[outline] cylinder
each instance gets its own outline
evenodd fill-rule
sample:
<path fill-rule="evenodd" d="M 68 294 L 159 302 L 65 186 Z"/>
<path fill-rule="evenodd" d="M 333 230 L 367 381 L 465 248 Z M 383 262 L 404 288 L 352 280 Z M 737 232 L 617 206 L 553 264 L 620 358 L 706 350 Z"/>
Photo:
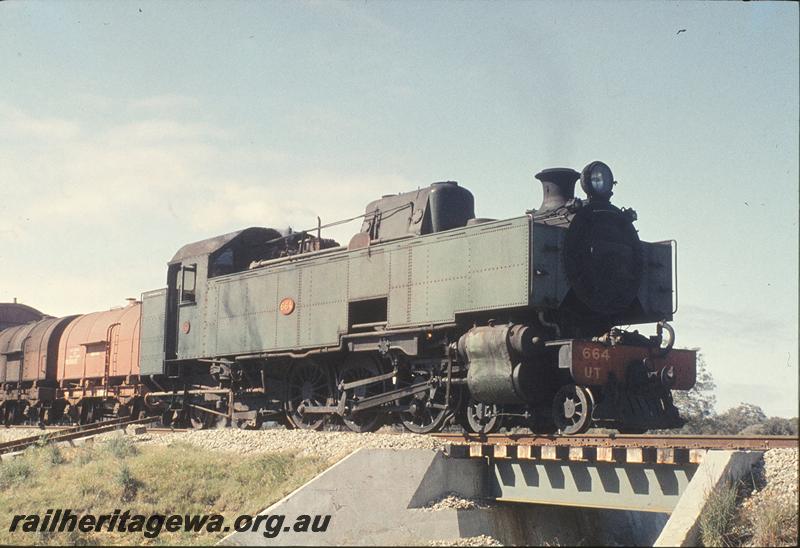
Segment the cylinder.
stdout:
<path fill-rule="evenodd" d="M 533 353 L 535 342 L 532 338 L 532 329 L 519 325 L 485 326 L 473 328 L 460 338 L 458 346 L 459 352 L 468 363 L 467 384 L 473 398 L 480 402 L 504 404 L 517 404 L 527 402 L 533 395 L 524 392 L 522 380 L 523 370 L 531 365 L 524 359 Z"/>

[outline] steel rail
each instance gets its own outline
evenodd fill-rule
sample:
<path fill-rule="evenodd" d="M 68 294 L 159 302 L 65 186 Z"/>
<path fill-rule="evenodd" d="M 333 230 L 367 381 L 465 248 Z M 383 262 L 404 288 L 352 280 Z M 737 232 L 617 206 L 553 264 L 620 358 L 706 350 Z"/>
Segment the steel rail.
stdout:
<path fill-rule="evenodd" d="M 524 434 L 491 434 L 487 435 L 452 433 L 435 433 L 433 437 L 454 445 L 474 445 L 553 446 L 582 447 L 654 448 L 693 449 L 766 450 L 776 448 L 798 448 L 798 438 L 789 436 L 731 436 L 709 435 L 630 435 L 626 434 L 594 435 L 589 434 L 570 436 L 548 436 Z"/>
<path fill-rule="evenodd" d="M 179 433 L 191 431 L 195 429 L 187 428 L 160 427 L 148 427 L 147 430 L 148 433 Z"/>
<path fill-rule="evenodd" d="M 23 450 L 38 443 L 45 443 L 69 441 L 80 438 L 104 433 L 132 425 L 137 425 L 148 424 L 160 420 L 160 417 L 147 417 L 140 419 L 136 419 L 120 418 L 86 425 L 82 425 L 61 430 L 48 432 L 39 435 L 22 438 L 6 442 L 0 443 L 0 454 Z"/>
<path fill-rule="evenodd" d="M 8 429 L 24 429 L 46 431 L 59 431 L 67 429 L 72 428 L 72 426 L 64 425 L 44 425 L 44 426 L 37 424 L 26 424 L 16 424 L 6 425 L 0 426 L 0 432 L 3 428 Z"/>
<path fill-rule="evenodd" d="M 45 427 L 42 433 L 32 436 L 17 439 L 6 442 L 0 443 L 0 454 L 4 452 L 6 448 L 12 448 L 17 445 L 32 440 L 38 440 L 44 436 L 49 436 L 54 431 L 65 434 L 68 433 L 79 432 L 95 426 L 99 424 L 117 424 L 122 420 L 118 418 L 99 423 L 71 426 L 65 428 L 61 428 L 57 430 Z M 22 428 L 27 427 L 24 425 L 11 425 L 6 428 Z M 30 428 L 42 428 L 35 426 L 26 426 Z"/>

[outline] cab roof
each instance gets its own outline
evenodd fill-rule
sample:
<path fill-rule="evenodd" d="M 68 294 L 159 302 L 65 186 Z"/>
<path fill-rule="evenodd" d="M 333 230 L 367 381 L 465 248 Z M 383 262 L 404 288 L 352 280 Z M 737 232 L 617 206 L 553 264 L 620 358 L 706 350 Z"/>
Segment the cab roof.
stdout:
<path fill-rule="evenodd" d="M 180 248 L 169 262 L 169 264 L 174 264 L 179 263 L 188 258 L 211 254 L 221 249 L 235 240 L 242 240 L 263 239 L 264 242 L 281 236 L 280 232 L 274 229 L 259 227 L 252 227 L 245 229 L 187 244 Z"/>

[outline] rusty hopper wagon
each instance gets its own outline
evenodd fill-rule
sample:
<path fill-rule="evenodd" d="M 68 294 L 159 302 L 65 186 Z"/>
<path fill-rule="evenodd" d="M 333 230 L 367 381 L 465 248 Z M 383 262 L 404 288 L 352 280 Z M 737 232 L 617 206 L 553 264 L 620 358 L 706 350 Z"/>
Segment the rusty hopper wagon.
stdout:
<path fill-rule="evenodd" d="M 85 422 L 112 415 L 159 413 L 168 424 L 260 426 L 267 419 L 298 428 L 319 428 L 337 422 L 361 433 L 395 421 L 414 432 L 429 433 L 457 423 L 474 432 L 486 433 L 505 427 L 525 426 L 536 432 L 581 433 L 595 424 L 632 432 L 683 425 L 670 391 L 690 388 L 695 382 L 695 352 L 673 348 L 674 332 L 668 323 L 676 309 L 675 242 L 641 242 L 634 226 L 636 212 L 611 204 L 613 177 L 607 165 L 594 161 L 581 172 L 559 168 L 538 172 L 545 196 L 539 208 L 506 220 L 475 218 L 473 194 L 454 182 L 440 182 L 415 191 L 386 196 L 368 204 L 360 231 L 344 246 L 321 236 L 322 227 L 297 233 L 254 227 L 183 246 L 167 265 L 167 288 L 144 292 L 141 302 L 120 310 L 51 320 L 0 332 L 0 375 L 5 421 L 28 417 L 43 421 L 70 419 Z M 616 326 L 654 323 L 649 336 Z M 18 376 L 32 360 L 42 365 Z M 587 197 L 574 196 L 578 179 Z"/>
<path fill-rule="evenodd" d="M 140 303 L 131 300 L 127 307 L 83 315 L 51 318 L 4 330 L 0 335 L 0 380 L 2 384 L 0 413 L 5 424 L 17 423 L 27 419 L 41 423 L 57 423 L 65 419 L 81 423 L 89 423 L 107 416 L 143 415 L 143 388 L 139 382 L 139 339 Z"/>
<path fill-rule="evenodd" d="M 142 387 L 139 382 L 139 351 L 140 303 L 131 299 L 126 307 L 79 316 L 69 323 L 61 336 L 58 348 L 57 373 L 60 398 L 54 411 L 56 418 L 64 414 L 81 423 L 92 422 L 106 415 L 118 416 L 143 415 Z"/>
<path fill-rule="evenodd" d="M 22 325 L 45 318 L 46 316 L 37 310 L 29 306 L 19 303 L 18 304 L 15 298 L 14 302 L 8 303 L 0 303 L 0 331 L 13 326 Z"/>
<path fill-rule="evenodd" d="M 61 318 L 50 318 L 7 329 L 0 333 L 0 380 L 2 384 L 0 411 L 5 424 L 17 423 L 25 418 L 37 416 L 43 421 L 52 419 L 49 409 L 56 398 L 57 386 L 56 374 L 58 341 L 64 328 L 75 316 Z M 39 402 L 47 402 L 43 407 Z"/>

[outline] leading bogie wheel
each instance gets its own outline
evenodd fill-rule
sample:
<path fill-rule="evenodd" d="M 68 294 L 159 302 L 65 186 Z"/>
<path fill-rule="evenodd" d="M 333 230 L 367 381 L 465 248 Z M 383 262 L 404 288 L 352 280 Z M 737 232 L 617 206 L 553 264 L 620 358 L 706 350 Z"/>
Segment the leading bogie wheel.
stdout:
<path fill-rule="evenodd" d="M 473 432 L 479 434 L 489 434 L 497 431 L 501 428 L 501 423 L 498 406 L 494 404 L 479 402 L 473 400 L 467 405 L 466 412 L 466 418 L 469 429 Z"/>
<path fill-rule="evenodd" d="M 560 388 L 554 397 L 553 406 L 553 419 L 561 434 L 568 435 L 580 434 L 587 431 L 591 426 L 594 401 L 590 391 L 584 387 L 573 385 L 567 385 Z"/>

